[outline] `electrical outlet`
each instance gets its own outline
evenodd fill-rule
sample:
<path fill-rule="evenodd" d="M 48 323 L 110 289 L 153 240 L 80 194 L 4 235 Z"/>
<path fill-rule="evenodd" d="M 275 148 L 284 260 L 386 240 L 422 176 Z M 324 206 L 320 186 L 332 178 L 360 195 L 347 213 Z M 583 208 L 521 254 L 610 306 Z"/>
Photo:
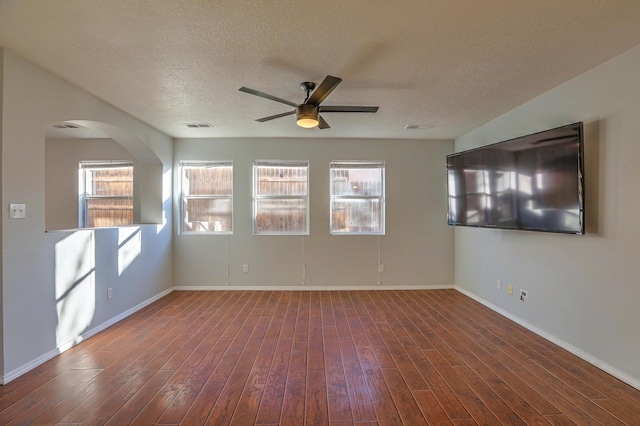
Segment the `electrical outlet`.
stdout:
<path fill-rule="evenodd" d="M 244 264 L 242 268 L 242 269 L 244 273 L 248 273 L 249 271 L 249 266 L 248 264 Z"/>
<path fill-rule="evenodd" d="M 107 291 L 107 300 L 111 300 L 113 296 L 113 288 L 108 288 Z"/>
<path fill-rule="evenodd" d="M 497 290 L 501 290 L 501 281 L 502 280 L 498 279 L 496 285 Z"/>
<path fill-rule="evenodd" d="M 507 291 L 508 295 L 513 295 L 513 288 L 512 284 L 508 284 Z"/>
<path fill-rule="evenodd" d="M 520 292 L 520 300 L 524 302 L 528 297 L 528 291 L 526 290 L 521 289 Z"/>
<path fill-rule="evenodd" d="M 382 273 L 383 271 L 384 273 L 384 264 L 379 264 L 378 267 L 378 272 Z"/>

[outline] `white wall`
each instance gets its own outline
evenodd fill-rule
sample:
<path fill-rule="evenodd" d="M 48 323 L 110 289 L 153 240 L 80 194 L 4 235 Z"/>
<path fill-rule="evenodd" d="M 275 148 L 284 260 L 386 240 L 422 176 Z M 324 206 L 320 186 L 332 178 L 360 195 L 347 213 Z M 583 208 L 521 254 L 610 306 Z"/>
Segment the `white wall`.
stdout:
<path fill-rule="evenodd" d="M 381 260 L 385 270 L 380 276 L 381 286 L 451 286 L 453 281 L 453 230 L 446 226 L 446 214 L 444 156 L 453 150 L 453 141 L 376 140 L 344 139 L 177 139 L 174 146 L 175 190 L 177 194 L 177 163 L 182 160 L 234 160 L 234 234 L 228 237 L 230 286 L 258 286 L 267 287 L 296 286 L 336 288 L 357 287 L 378 287 L 378 236 L 330 236 L 329 231 L 329 164 L 331 160 L 384 160 L 386 164 L 386 235 L 380 237 Z M 252 236 L 252 164 L 254 159 L 279 159 L 310 160 L 310 236 Z M 226 286 L 227 236 L 174 235 L 175 285 L 189 287 Z M 303 285 L 303 242 L 307 277 Z M 179 217 L 177 196 L 175 201 L 176 233 Z M 242 264 L 249 264 L 249 273 L 242 273 Z"/>
<path fill-rule="evenodd" d="M 538 97 L 456 140 L 455 149 L 459 151 L 578 121 L 585 122 L 586 236 L 580 236 L 464 228 L 455 228 L 455 281 L 457 286 L 552 338 L 635 386 L 640 387 L 640 338 L 638 333 L 640 289 L 638 270 L 640 231 L 640 166 L 640 72 L 640 46 L 633 49 Z M 515 296 L 507 296 L 505 288 L 511 282 L 516 293 L 520 287 L 529 291 L 529 299 L 524 303 Z M 503 281 L 503 291 L 496 290 L 496 279 Z"/>
<path fill-rule="evenodd" d="M 2 365 L 3 381 L 8 381 L 52 356 L 61 347 L 85 333 L 98 329 L 170 288 L 172 272 L 171 237 L 170 176 L 172 164 L 172 139 L 115 108 L 9 52 L 0 50 L 3 59 L 2 134 L 2 307 L 4 359 Z M 45 127 L 64 120 L 89 120 L 114 125 L 139 141 L 144 149 L 153 151 L 164 166 L 164 215 L 167 221 L 166 225 L 149 225 L 131 228 L 45 233 Z M 8 220 L 8 203 L 26 203 L 27 218 L 22 220 Z M 114 299 L 106 301 L 106 288 L 114 288 Z"/>

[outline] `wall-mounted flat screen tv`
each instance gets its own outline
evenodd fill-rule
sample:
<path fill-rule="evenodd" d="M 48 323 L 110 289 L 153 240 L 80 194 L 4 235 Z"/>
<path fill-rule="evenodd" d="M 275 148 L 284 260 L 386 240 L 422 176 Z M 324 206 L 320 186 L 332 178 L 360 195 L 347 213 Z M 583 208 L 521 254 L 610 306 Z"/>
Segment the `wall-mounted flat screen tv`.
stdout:
<path fill-rule="evenodd" d="M 584 211 L 583 138 L 583 124 L 580 122 L 462 152 L 447 155 L 448 225 L 455 225 L 576 234 L 585 234 Z"/>

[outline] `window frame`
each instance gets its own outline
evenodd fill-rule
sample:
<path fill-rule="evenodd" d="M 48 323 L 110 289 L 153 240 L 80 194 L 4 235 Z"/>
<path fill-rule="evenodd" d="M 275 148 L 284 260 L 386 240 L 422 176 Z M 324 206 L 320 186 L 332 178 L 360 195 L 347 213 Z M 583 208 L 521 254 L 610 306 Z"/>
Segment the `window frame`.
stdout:
<path fill-rule="evenodd" d="M 252 179 L 253 183 L 252 198 L 252 235 L 309 235 L 310 231 L 310 199 L 309 194 L 310 168 L 310 164 L 308 160 L 254 160 L 252 170 Z M 260 200 L 304 200 L 305 216 L 305 230 L 300 232 L 296 231 L 287 231 L 281 232 L 271 231 L 267 232 L 258 230 L 258 207 Z M 263 166 L 268 167 L 306 167 L 305 195 L 262 195 L 258 194 L 258 169 Z"/>
<path fill-rule="evenodd" d="M 79 228 L 89 229 L 129 226 L 135 224 L 134 178 L 135 174 L 134 165 L 132 161 L 120 160 L 96 160 L 94 161 L 79 161 L 78 208 L 78 222 Z M 87 171 L 93 169 L 108 169 L 111 168 L 130 168 L 132 176 L 132 190 L 130 196 L 112 195 L 88 195 L 87 190 Z M 89 227 L 89 218 L 88 205 L 90 200 L 103 200 L 106 199 L 122 199 L 131 200 L 131 205 L 132 219 L 130 223 L 121 225 L 113 225 Z"/>
<path fill-rule="evenodd" d="M 329 170 L 330 198 L 329 214 L 330 228 L 329 226 L 330 235 L 385 235 L 386 231 L 386 165 L 385 161 L 369 160 L 337 160 L 330 161 Z M 370 232 L 372 231 L 335 231 L 333 226 L 334 214 L 334 203 L 341 200 L 379 200 L 380 204 L 380 231 Z M 333 169 L 379 169 L 381 172 L 381 184 L 380 195 L 338 195 L 334 194 L 334 184 Z"/>
<path fill-rule="evenodd" d="M 234 165 L 233 160 L 180 160 L 178 169 L 179 173 L 179 201 L 179 235 L 233 235 L 233 230 L 235 221 L 234 214 Z M 230 214 L 231 216 L 231 229 L 226 231 L 195 231 L 185 230 L 185 220 L 184 199 L 192 199 L 209 200 L 216 199 L 220 200 L 229 199 L 231 208 Z M 198 167 L 231 167 L 231 194 L 184 195 L 184 186 L 183 188 L 184 175 L 183 171 L 185 166 Z"/>

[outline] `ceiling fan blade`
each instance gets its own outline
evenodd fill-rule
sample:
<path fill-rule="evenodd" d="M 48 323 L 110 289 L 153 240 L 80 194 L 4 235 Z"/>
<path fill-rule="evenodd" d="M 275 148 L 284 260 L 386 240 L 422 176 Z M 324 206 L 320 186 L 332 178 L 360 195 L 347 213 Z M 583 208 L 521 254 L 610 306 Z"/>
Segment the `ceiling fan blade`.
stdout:
<path fill-rule="evenodd" d="M 254 120 L 260 122 L 264 122 L 268 121 L 282 117 L 294 114 L 296 112 L 294 111 L 291 111 L 287 112 L 270 116 Z"/>
<path fill-rule="evenodd" d="M 320 85 L 318 86 L 305 103 L 305 104 L 318 105 L 333 91 L 342 80 L 343 79 L 333 76 L 327 75 Z"/>
<path fill-rule="evenodd" d="M 318 122 L 319 120 L 318 128 L 321 129 L 325 129 L 330 128 L 330 127 L 326 121 L 320 116 L 318 116 Z"/>
<path fill-rule="evenodd" d="M 243 86 L 239 90 L 246 93 L 261 97 L 289 105 L 295 107 L 297 107 L 298 104 L 275 96 L 262 92 L 249 88 Z"/>
<path fill-rule="evenodd" d="M 374 113 L 378 111 L 379 107 L 375 106 L 376 107 L 368 106 L 320 106 L 319 109 L 320 112 L 346 112 L 369 113 Z"/>

